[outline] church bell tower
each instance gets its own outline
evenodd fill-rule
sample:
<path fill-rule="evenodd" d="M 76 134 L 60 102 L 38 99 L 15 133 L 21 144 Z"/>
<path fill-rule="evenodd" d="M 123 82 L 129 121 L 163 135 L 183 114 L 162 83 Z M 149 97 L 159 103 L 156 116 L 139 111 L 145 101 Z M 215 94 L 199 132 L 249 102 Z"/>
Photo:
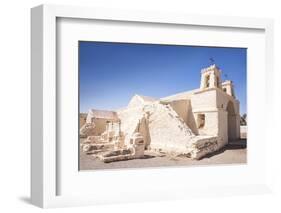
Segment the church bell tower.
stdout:
<path fill-rule="evenodd" d="M 201 70 L 201 80 L 200 89 L 202 90 L 210 88 L 221 88 L 221 72 L 218 67 L 215 64 Z"/>
<path fill-rule="evenodd" d="M 234 90 L 233 82 L 229 80 L 227 80 L 222 83 L 222 87 L 223 91 L 227 93 L 229 95 L 235 97 Z"/>

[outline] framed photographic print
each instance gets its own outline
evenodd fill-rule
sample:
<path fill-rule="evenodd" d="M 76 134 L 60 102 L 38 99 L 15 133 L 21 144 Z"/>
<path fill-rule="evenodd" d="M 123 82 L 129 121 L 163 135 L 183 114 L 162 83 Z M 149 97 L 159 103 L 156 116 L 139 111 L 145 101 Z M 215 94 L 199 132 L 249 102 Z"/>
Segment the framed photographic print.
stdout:
<path fill-rule="evenodd" d="M 270 91 L 273 86 L 270 82 L 273 77 L 272 48 L 272 20 L 266 19 L 207 16 L 198 16 L 182 14 L 166 14 L 136 11 L 106 10 L 90 8 L 44 5 L 32 9 L 32 160 L 32 179 L 31 196 L 33 204 L 44 207 L 83 205 L 103 203 L 133 202 L 219 195 L 237 195 L 270 192 L 270 167 L 265 147 L 270 147 L 270 129 L 267 125 L 272 117 L 265 111 L 266 105 L 274 103 Z"/>

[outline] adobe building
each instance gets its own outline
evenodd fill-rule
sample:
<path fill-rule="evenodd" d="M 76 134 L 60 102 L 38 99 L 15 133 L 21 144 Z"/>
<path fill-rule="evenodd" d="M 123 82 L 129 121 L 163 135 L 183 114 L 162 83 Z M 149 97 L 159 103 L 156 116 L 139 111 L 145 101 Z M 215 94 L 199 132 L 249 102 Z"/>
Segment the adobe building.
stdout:
<path fill-rule="evenodd" d="M 220 69 L 216 65 L 213 65 L 201 70 L 201 78 L 200 87 L 197 89 L 176 94 L 158 99 L 137 95 L 133 96 L 127 107 L 121 110 L 109 113 L 105 120 L 111 118 L 112 122 L 118 122 L 120 127 L 115 130 L 122 133 L 122 144 L 129 147 L 132 135 L 138 133 L 143 137 L 145 149 L 153 150 L 180 155 L 184 155 L 194 159 L 198 159 L 221 148 L 230 141 L 239 139 L 240 135 L 240 123 L 239 102 L 235 97 L 233 84 L 230 80 L 222 82 Z M 113 125 L 105 122 L 100 122 L 96 117 L 104 117 L 91 110 L 88 114 L 86 124 L 94 124 L 95 128 L 104 129 L 109 129 L 102 125 Z M 115 131 L 111 127 L 111 131 Z"/>
<path fill-rule="evenodd" d="M 89 136 L 90 135 L 95 135 L 97 136 L 102 134 L 106 129 L 107 124 L 110 123 L 112 124 L 119 121 L 118 116 L 116 112 L 112 111 L 102 110 L 90 109 L 86 117 L 85 123 L 80 128 L 80 134 Z M 81 119 L 80 121 L 80 126 L 81 124 Z"/>
<path fill-rule="evenodd" d="M 240 121 L 239 102 L 235 97 L 233 83 L 229 80 L 222 82 L 221 79 L 221 72 L 215 64 L 211 66 L 201 70 L 201 77 L 200 88 L 166 97 L 161 99 L 164 103 L 170 104 L 173 108 L 192 130 L 197 135 L 211 135 L 218 136 L 222 144 L 226 144 L 227 142 L 239 139 L 240 135 Z"/>

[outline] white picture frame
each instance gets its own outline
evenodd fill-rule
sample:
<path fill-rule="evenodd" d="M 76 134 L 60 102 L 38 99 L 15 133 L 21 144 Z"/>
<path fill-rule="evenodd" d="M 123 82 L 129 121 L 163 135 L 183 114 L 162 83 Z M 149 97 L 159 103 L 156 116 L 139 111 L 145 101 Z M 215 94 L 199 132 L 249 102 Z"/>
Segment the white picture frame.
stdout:
<path fill-rule="evenodd" d="M 273 21 L 269 19 L 246 18 L 236 17 L 226 17 L 165 13 L 157 13 L 141 11 L 129 11 L 68 6 L 42 5 L 31 9 L 31 54 L 32 58 L 31 69 L 32 90 L 31 115 L 31 200 L 33 204 L 44 208 L 51 207 L 85 205 L 105 203 L 128 202 L 137 202 L 147 200 L 181 199 L 189 197 L 236 195 L 271 192 L 271 178 L 270 161 L 267 161 L 259 172 L 264 172 L 265 177 L 252 184 L 240 182 L 236 184 L 223 184 L 216 186 L 201 185 L 200 183 L 193 183 L 193 188 L 184 185 L 180 187 L 171 184 L 163 190 L 157 186 L 150 195 L 146 195 L 142 192 L 125 191 L 120 192 L 128 196 L 121 196 L 117 193 L 102 194 L 90 195 L 82 193 L 78 195 L 74 194 L 63 195 L 58 192 L 59 176 L 61 168 L 58 164 L 59 155 L 57 143 L 57 90 L 58 86 L 61 82 L 57 78 L 57 21 L 59 18 L 70 19 L 105 20 L 112 21 L 138 23 L 150 23 L 162 25 L 169 25 L 194 26 L 231 29 L 251 29 L 260 30 L 264 32 L 265 51 L 264 66 L 262 73 L 266 75 L 265 86 L 262 90 L 265 95 L 265 102 L 263 106 L 273 104 L 274 99 L 269 93 L 273 88 L 272 79 L 274 78 L 273 67 Z M 272 131 L 267 125 L 265 131 L 266 136 L 265 147 L 270 151 L 270 131 Z M 146 170 L 146 174 L 156 175 L 161 173 L 160 169 Z M 124 171 L 123 175 L 129 174 L 133 175 L 134 171 Z M 269 151 L 262 157 L 265 161 L 269 156 Z M 254 127 L 249 129 L 249 135 L 253 134 Z M 271 116 L 268 115 L 266 123 L 270 123 Z M 181 174 L 182 170 L 173 170 L 177 174 Z M 92 177 L 96 173 L 86 174 L 84 172 L 84 176 L 91 175 Z M 251 87 L 257 87 L 253 83 Z M 165 168 L 166 172 L 171 170 Z M 171 180 L 175 177 L 168 177 Z M 213 168 L 204 168 L 209 170 Z M 228 170 L 235 169 L 233 167 Z M 131 186 L 124 186 L 128 188 Z"/>

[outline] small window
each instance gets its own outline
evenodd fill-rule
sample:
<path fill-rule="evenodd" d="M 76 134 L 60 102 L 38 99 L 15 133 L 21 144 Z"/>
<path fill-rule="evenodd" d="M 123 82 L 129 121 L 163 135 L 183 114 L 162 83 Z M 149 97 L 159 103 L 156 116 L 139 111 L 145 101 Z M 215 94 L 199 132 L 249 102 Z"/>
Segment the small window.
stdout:
<path fill-rule="evenodd" d="M 223 91 L 226 92 L 226 88 L 223 88 Z"/>
<path fill-rule="evenodd" d="M 199 129 L 203 128 L 205 125 L 205 114 L 198 114 L 197 120 L 197 124 L 198 128 Z"/>

